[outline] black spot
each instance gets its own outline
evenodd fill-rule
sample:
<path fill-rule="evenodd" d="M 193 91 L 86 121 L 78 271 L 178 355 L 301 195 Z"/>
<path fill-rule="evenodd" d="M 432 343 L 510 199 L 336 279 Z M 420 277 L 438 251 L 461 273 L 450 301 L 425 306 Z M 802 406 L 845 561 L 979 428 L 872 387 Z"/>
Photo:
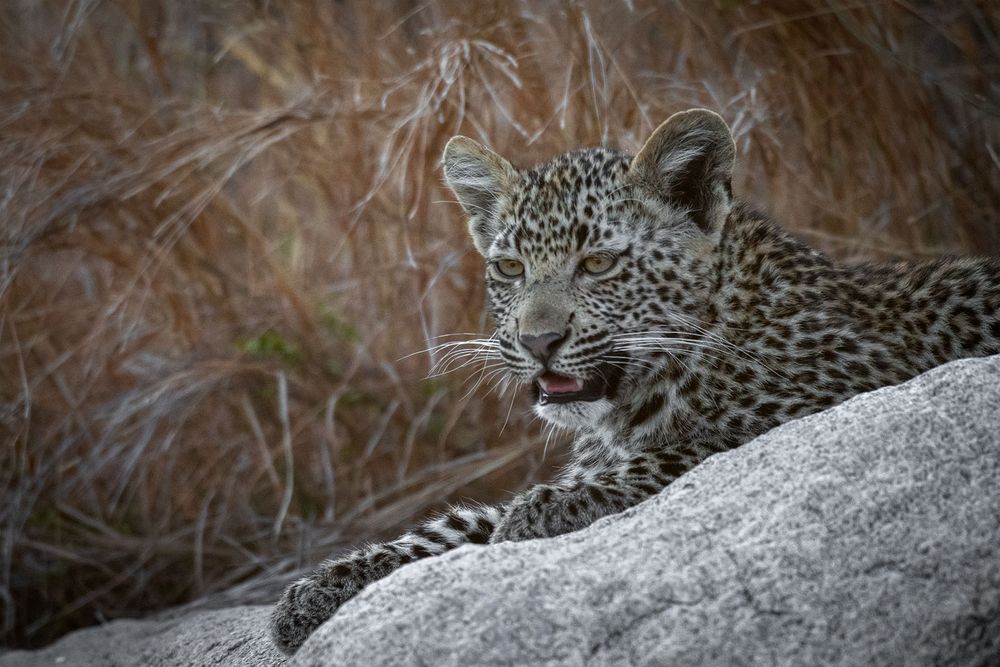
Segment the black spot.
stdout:
<path fill-rule="evenodd" d="M 606 500 L 606 496 L 597 485 L 588 485 L 587 488 L 589 494 L 591 498 L 596 504 L 601 505 L 605 504 Z"/>
<path fill-rule="evenodd" d="M 490 532 L 481 530 L 477 530 L 468 534 L 467 537 L 468 541 L 474 544 L 486 544 L 488 541 L 490 536 Z"/>
<path fill-rule="evenodd" d="M 660 410 L 664 403 L 665 397 L 661 394 L 656 394 L 645 402 L 633 415 L 629 423 L 629 427 L 633 429 L 647 421 Z"/>
<path fill-rule="evenodd" d="M 682 395 L 689 396 L 696 394 L 700 388 L 701 382 L 700 376 L 692 375 L 687 381 L 682 384 L 679 390 Z"/>
<path fill-rule="evenodd" d="M 464 519 L 454 513 L 447 518 L 446 526 L 451 529 L 461 532 L 467 531 L 467 525 Z"/>
<path fill-rule="evenodd" d="M 771 418 L 781 407 L 779 403 L 772 401 L 759 404 L 754 411 L 756 415 L 762 418 Z"/>
<path fill-rule="evenodd" d="M 824 388 L 828 391 L 837 396 L 843 396 L 847 391 L 847 387 L 845 383 L 837 381 L 832 381 L 834 382 L 829 382 L 824 385 Z"/>
<path fill-rule="evenodd" d="M 839 341 L 836 349 L 840 352 L 848 354 L 853 354 L 857 352 L 859 348 L 855 340 L 846 338 Z"/>
<path fill-rule="evenodd" d="M 815 349 L 817 345 L 817 341 L 814 339 L 809 337 L 805 337 L 797 341 L 795 345 L 798 349 L 807 350 Z"/>
<path fill-rule="evenodd" d="M 425 526 L 419 526 L 411 532 L 415 535 L 433 543 L 443 543 L 445 540 L 441 535 Z"/>
<path fill-rule="evenodd" d="M 684 466 L 680 461 L 676 460 L 670 461 L 664 460 L 659 462 L 658 467 L 660 474 L 673 478 L 678 476 L 684 472 Z"/>
<path fill-rule="evenodd" d="M 869 377 L 870 373 L 869 367 L 860 361 L 852 360 L 845 363 L 845 368 L 849 374 L 854 376 L 855 378 L 862 379 Z"/>
<path fill-rule="evenodd" d="M 963 348 L 967 351 L 971 351 L 977 348 L 983 340 L 982 335 L 977 331 L 973 331 L 961 337 L 960 341 Z"/>
<path fill-rule="evenodd" d="M 634 485 L 634 488 L 649 496 L 657 494 L 660 490 L 659 488 L 651 484 L 642 483 Z"/>
<path fill-rule="evenodd" d="M 830 367 L 826 372 L 828 376 L 834 379 L 841 380 L 847 380 L 851 377 L 848 374 L 836 367 Z"/>

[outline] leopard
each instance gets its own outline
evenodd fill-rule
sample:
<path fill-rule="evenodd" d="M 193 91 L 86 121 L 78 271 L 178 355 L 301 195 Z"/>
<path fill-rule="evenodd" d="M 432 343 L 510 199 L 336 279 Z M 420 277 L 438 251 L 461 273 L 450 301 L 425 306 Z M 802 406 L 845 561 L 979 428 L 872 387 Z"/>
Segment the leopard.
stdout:
<path fill-rule="evenodd" d="M 732 193 L 736 143 L 723 117 L 704 108 L 674 113 L 654 131 L 635 155 L 605 147 L 571 151 L 531 168 L 520 168 L 473 139 L 457 135 L 448 142 L 443 155 L 444 178 L 464 211 L 474 247 L 483 257 L 487 301 L 496 333 L 475 343 L 476 358 L 499 362 L 509 380 L 531 391 L 532 409 L 545 422 L 572 432 L 566 463 L 553 481 L 529 487 L 505 503 L 456 505 L 422 522 L 396 539 L 366 546 L 327 561 L 288 587 L 270 617 L 271 638 L 281 650 L 291 654 L 326 620 L 361 590 L 404 565 L 469 544 L 488 544 L 560 536 L 636 505 L 657 494 L 708 457 L 732 449 L 785 422 L 827 409 L 863 392 L 897 384 L 953 359 L 1000 354 L 1000 258 L 951 258 L 859 264 L 839 263 L 799 240 Z"/>

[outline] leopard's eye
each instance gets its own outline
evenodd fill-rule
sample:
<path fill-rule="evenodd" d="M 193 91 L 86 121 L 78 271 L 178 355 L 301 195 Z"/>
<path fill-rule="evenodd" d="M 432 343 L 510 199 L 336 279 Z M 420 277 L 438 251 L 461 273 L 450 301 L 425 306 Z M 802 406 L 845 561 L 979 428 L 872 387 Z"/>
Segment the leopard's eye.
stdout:
<path fill-rule="evenodd" d="M 599 275 L 607 272 L 615 265 L 616 258 L 610 255 L 600 254 L 602 255 L 593 255 L 585 257 L 581 265 L 586 272 L 592 275 Z"/>
<path fill-rule="evenodd" d="M 523 263 L 517 260 L 508 258 L 503 258 L 494 262 L 497 271 L 503 276 L 510 278 L 515 278 L 521 276 L 524 272 L 524 267 Z"/>

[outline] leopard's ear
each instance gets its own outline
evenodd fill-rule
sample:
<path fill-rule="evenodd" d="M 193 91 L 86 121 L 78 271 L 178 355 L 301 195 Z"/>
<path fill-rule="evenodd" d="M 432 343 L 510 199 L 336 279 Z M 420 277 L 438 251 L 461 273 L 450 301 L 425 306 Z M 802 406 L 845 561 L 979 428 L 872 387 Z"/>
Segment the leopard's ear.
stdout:
<path fill-rule="evenodd" d="M 703 230 L 708 231 L 721 224 L 732 203 L 731 179 L 735 160 L 735 144 L 729 127 L 719 115 L 706 109 L 691 109 L 671 116 L 656 129 L 630 164 L 629 173 L 633 181 L 649 189 L 675 206 L 684 209 Z"/>
<path fill-rule="evenodd" d="M 520 177 L 516 169 L 504 158 L 468 137 L 455 136 L 446 145 L 443 157 L 445 180 L 470 218 L 468 224 L 475 246 L 480 253 L 485 255 L 499 231 L 498 210 L 503 199 L 511 194 Z"/>

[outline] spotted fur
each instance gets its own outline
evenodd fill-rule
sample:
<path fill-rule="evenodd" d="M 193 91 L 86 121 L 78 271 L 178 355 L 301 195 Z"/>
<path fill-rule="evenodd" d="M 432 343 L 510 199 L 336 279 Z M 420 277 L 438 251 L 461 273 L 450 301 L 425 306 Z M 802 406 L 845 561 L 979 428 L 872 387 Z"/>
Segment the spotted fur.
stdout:
<path fill-rule="evenodd" d="M 324 565 L 289 588 L 272 617 L 273 638 L 284 651 L 294 651 L 310 632 L 360 589 L 408 561 L 441 553 L 458 545 L 553 536 L 575 530 L 651 496 L 710 454 L 730 449 L 783 422 L 827 408 L 861 392 L 898 383 L 951 359 L 1000 353 L 1000 259 L 944 259 L 921 263 L 844 266 L 797 241 L 733 196 L 729 187 L 735 149 L 727 126 L 715 113 L 696 109 L 673 116 L 657 130 L 636 157 L 601 148 L 568 153 L 536 168 L 520 170 L 469 138 L 454 138 L 445 152 L 445 177 L 468 213 L 473 241 L 487 261 L 486 286 L 497 327 L 495 337 L 479 343 L 476 359 L 503 360 L 509 379 L 534 387 L 538 415 L 575 432 L 569 463 L 556 482 L 527 489 L 505 506 L 457 507 L 390 542 L 368 547 Z M 591 389 L 585 400 L 547 400 L 537 381 L 543 373 L 576 379 Z M 595 274 L 583 262 L 595 256 L 609 269 Z M 500 268 L 523 270 L 508 276 Z"/>

